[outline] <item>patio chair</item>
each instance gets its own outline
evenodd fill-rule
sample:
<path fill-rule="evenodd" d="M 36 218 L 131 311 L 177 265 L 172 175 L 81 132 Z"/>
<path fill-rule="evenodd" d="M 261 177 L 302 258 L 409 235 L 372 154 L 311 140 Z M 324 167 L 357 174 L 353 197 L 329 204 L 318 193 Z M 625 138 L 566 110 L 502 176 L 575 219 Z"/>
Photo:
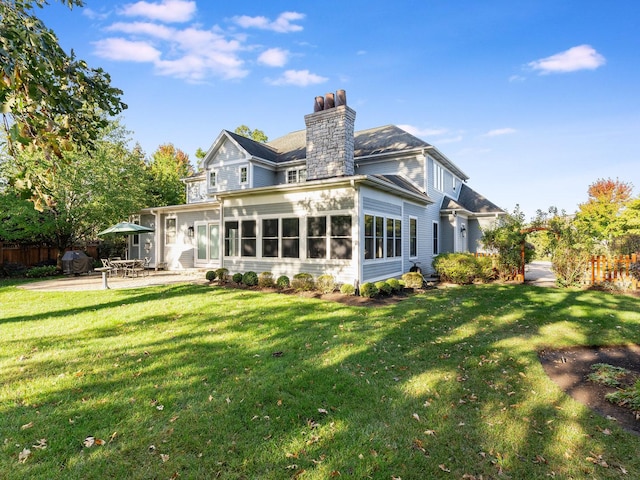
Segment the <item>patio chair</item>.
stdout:
<path fill-rule="evenodd" d="M 133 277 L 137 277 L 139 275 L 144 275 L 145 268 L 144 267 L 144 260 L 137 260 L 127 267 L 125 274 L 133 278 Z"/>
<path fill-rule="evenodd" d="M 150 263 L 150 257 L 144 257 L 143 264 L 144 271 L 143 272 L 143 276 L 147 276 L 149 275 Z"/>
<path fill-rule="evenodd" d="M 114 272 L 114 268 L 111 264 L 108 259 L 102 258 L 101 259 L 101 260 L 103 267 L 99 269 L 96 270 L 101 271 L 106 271 L 109 277 L 111 277 L 112 273 Z"/>

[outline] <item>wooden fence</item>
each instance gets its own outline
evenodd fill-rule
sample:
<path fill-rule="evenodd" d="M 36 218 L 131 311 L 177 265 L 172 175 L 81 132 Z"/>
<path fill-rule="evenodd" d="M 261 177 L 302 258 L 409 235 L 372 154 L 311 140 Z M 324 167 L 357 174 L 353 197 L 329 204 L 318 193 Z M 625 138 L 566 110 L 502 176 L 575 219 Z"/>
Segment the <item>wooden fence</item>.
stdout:
<path fill-rule="evenodd" d="M 30 267 L 38 264 L 42 262 L 52 261 L 56 261 L 59 251 L 57 248 L 44 245 L 31 245 L 7 243 L 0 242 L 0 264 L 18 264 Z M 98 258 L 98 249 L 97 244 L 90 244 L 81 248 L 86 254 L 94 258 Z"/>
<path fill-rule="evenodd" d="M 638 281 L 629 272 L 630 264 L 638 262 L 638 253 L 629 255 L 613 256 L 592 256 L 585 280 L 587 284 L 594 285 L 607 282 L 627 288 L 638 289 Z"/>

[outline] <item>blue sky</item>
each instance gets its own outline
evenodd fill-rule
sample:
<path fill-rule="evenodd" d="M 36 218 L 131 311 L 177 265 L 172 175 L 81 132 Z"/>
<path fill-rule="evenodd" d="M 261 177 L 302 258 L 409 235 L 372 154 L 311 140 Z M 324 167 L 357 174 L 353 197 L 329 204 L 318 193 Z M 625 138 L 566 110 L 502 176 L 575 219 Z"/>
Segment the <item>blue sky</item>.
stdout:
<path fill-rule="evenodd" d="M 85 0 L 85 7 L 70 10 L 55 2 L 37 13 L 57 34 L 64 49 L 111 74 L 113 86 L 122 89 L 128 107 L 122 121 L 149 156 L 159 145 L 170 142 L 187 153 L 195 164 L 196 148 L 208 149 L 222 129 L 234 130 L 241 123 L 264 131 L 270 139 L 304 128 L 304 115 L 312 112 L 314 97 L 345 88 L 349 105 L 357 111 L 356 130 L 395 123 L 435 146 L 470 176 L 470 186 L 510 212 L 518 203 L 528 216 L 553 205 L 572 213 L 587 197 L 587 186 L 602 177 L 634 183 L 636 196 L 640 193 L 640 3 L 634 0 L 606 1 L 511 0 L 339 1 L 247 1 L 163 0 L 131 1 Z"/>

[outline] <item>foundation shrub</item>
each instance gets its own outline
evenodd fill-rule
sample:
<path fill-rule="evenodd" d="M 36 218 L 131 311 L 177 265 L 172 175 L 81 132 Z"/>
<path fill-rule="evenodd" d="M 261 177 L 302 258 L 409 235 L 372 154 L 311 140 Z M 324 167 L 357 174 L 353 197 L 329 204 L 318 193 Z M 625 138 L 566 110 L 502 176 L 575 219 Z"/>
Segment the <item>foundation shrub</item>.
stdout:
<path fill-rule="evenodd" d="M 479 277 L 481 269 L 476 257 L 472 254 L 458 253 L 439 254 L 433 262 L 433 266 L 436 272 L 443 281 L 458 284 L 469 284 Z"/>
<path fill-rule="evenodd" d="M 297 273 L 291 282 L 291 287 L 298 291 L 311 291 L 315 289 L 315 284 L 314 279 L 312 275 L 308 273 Z"/>
<path fill-rule="evenodd" d="M 275 286 L 275 283 L 272 272 L 262 272 L 258 277 L 258 286 L 262 288 L 271 288 Z"/>
<path fill-rule="evenodd" d="M 241 284 L 243 279 L 243 274 L 241 273 L 236 273 L 232 275 L 232 280 L 234 283 Z"/>
<path fill-rule="evenodd" d="M 288 276 L 284 275 L 277 277 L 276 284 L 277 289 L 282 289 L 289 288 L 290 284 L 290 280 Z"/>
<path fill-rule="evenodd" d="M 206 280 L 207 280 L 210 282 L 214 281 L 216 278 L 216 272 L 212 270 L 210 270 L 206 272 L 205 276 Z"/>
<path fill-rule="evenodd" d="M 378 292 L 382 295 L 391 295 L 391 294 L 393 290 L 390 284 L 389 284 L 385 281 L 378 281 L 380 282 L 375 282 L 375 286 L 378 290 Z"/>
<path fill-rule="evenodd" d="M 378 295 L 379 292 L 378 289 L 374 283 L 366 282 L 361 285 L 360 290 L 360 296 L 368 298 L 372 298 Z"/>
<path fill-rule="evenodd" d="M 220 283 L 226 283 L 228 280 L 229 271 L 225 268 L 220 268 L 215 270 L 215 273 L 216 277 Z"/>
<path fill-rule="evenodd" d="M 385 281 L 391 287 L 392 291 L 392 293 L 398 293 L 402 291 L 403 287 L 403 286 L 398 279 L 394 278 L 391 278 Z"/>
<path fill-rule="evenodd" d="M 402 281 L 405 287 L 413 289 L 418 289 L 422 287 L 423 278 L 420 272 L 409 272 L 402 275 Z"/>
<path fill-rule="evenodd" d="M 252 271 L 247 271 L 249 272 L 244 273 L 242 279 L 242 283 L 247 286 L 254 286 L 258 285 L 259 278 L 258 277 L 257 273 Z"/>
<path fill-rule="evenodd" d="M 319 276 L 316 280 L 316 289 L 323 294 L 328 294 L 333 292 L 336 288 L 336 284 L 335 279 L 332 275 L 328 274 L 324 274 Z"/>
<path fill-rule="evenodd" d="M 349 284 L 345 283 L 340 286 L 340 293 L 347 296 L 353 296 L 355 293 L 355 287 L 351 284 Z"/>

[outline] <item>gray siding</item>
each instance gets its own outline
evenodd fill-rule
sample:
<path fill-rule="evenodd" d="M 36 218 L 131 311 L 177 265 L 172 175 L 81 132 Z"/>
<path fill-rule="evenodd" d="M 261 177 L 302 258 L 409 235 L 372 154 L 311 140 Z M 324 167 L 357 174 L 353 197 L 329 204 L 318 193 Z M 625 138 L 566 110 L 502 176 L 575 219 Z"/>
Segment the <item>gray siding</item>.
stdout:
<path fill-rule="evenodd" d="M 383 262 L 377 261 L 373 261 L 370 263 L 365 263 L 363 267 L 363 282 L 368 282 L 382 280 L 403 274 L 402 261 L 399 257 L 397 260 L 387 261 Z"/>
<path fill-rule="evenodd" d="M 402 209 L 401 205 L 392 204 L 379 200 L 368 197 L 363 197 L 363 209 L 366 211 L 370 211 L 382 213 L 390 215 L 394 215 L 398 216 L 402 214 Z"/>
<path fill-rule="evenodd" d="M 252 217 L 257 216 L 257 217 L 283 215 L 288 215 L 293 214 L 297 206 L 303 206 L 291 203 L 283 202 L 272 203 L 257 205 L 253 205 L 224 207 L 224 218 Z M 318 202 L 310 201 L 316 211 L 321 212 L 340 210 L 351 210 L 354 206 L 354 198 L 349 199 L 341 198 L 338 203 L 334 202 Z"/>
<path fill-rule="evenodd" d="M 271 186 L 276 183 L 276 176 L 275 172 L 269 169 L 255 165 L 253 167 L 253 179 L 252 184 L 254 188 L 260 187 Z"/>
<path fill-rule="evenodd" d="M 423 159 L 415 157 L 403 159 L 392 159 L 388 161 L 380 162 L 374 162 L 368 163 L 365 161 L 356 165 L 355 173 L 358 174 L 372 175 L 376 174 L 391 175 L 395 174 L 404 176 L 412 181 L 424 189 L 425 168 L 425 164 Z"/>
<path fill-rule="evenodd" d="M 403 221 L 403 256 L 404 260 L 403 267 L 403 272 L 408 272 L 413 264 L 409 259 L 419 262 L 424 273 L 432 272 L 430 252 L 432 248 L 431 229 L 431 222 L 427 220 L 427 212 L 425 207 L 405 202 L 403 208 L 404 212 Z M 410 257 L 410 218 L 413 217 L 417 219 L 417 256 L 415 259 Z"/>
<path fill-rule="evenodd" d="M 249 182 L 242 184 L 240 182 L 240 168 L 245 167 L 249 168 L 249 162 L 236 163 L 238 164 L 215 167 L 214 168 L 217 172 L 216 187 L 208 191 L 215 192 L 230 191 L 249 188 Z"/>

